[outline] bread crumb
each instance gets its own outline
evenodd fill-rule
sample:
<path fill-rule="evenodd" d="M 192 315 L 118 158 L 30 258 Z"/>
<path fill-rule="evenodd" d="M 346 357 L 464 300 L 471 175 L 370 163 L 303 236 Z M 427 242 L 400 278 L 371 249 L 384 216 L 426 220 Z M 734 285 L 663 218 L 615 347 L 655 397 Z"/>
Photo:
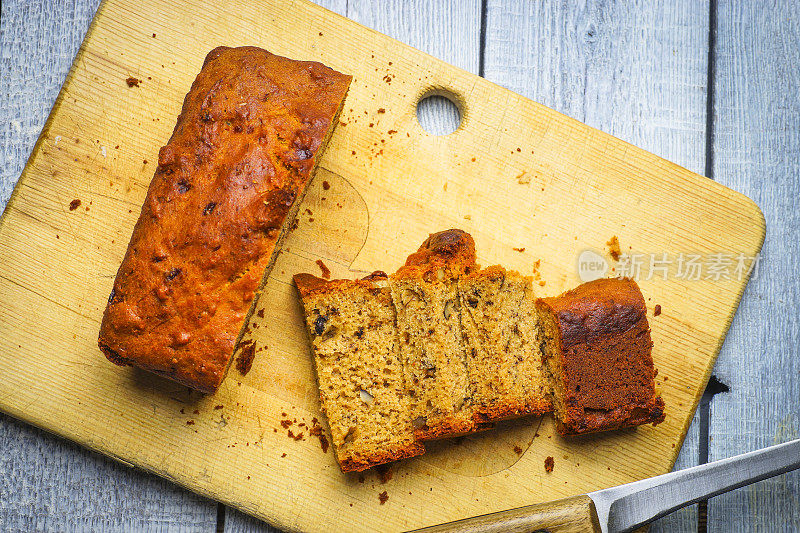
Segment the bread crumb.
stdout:
<path fill-rule="evenodd" d="M 518 184 L 528 184 L 532 181 L 530 175 L 523 171 L 522 173 L 521 173 L 516 177 Z"/>
<path fill-rule="evenodd" d="M 376 113 L 383 114 L 386 112 L 385 108 L 380 108 L 376 111 L 378 112 Z"/>
<path fill-rule="evenodd" d="M 544 463 L 545 469 L 547 473 L 551 473 L 553 471 L 554 465 L 554 459 L 552 456 L 548 456 L 545 460 Z"/>
<path fill-rule="evenodd" d="M 129 88 L 130 87 L 139 87 L 139 83 L 143 81 L 134 77 L 129 77 L 125 80 Z"/>
<path fill-rule="evenodd" d="M 251 343 L 241 348 L 236 364 L 237 369 L 242 376 L 245 376 L 251 369 L 255 353 L 255 344 Z"/>
<path fill-rule="evenodd" d="M 283 458 L 286 457 L 287 454 L 286 453 L 282 453 L 281 457 Z"/>
<path fill-rule="evenodd" d="M 382 465 L 378 465 L 375 467 L 378 477 L 382 484 L 384 484 L 393 478 L 392 464 L 384 464 Z"/>
<path fill-rule="evenodd" d="M 317 259 L 316 263 L 320 268 L 322 275 L 323 278 L 327 280 L 331 278 L 331 272 L 321 259 Z"/>
<path fill-rule="evenodd" d="M 323 434 L 321 434 L 318 436 L 323 453 L 327 453 L 329 447 L 329 443 L 326 436 Z"/>
<path fill-rule="evenodd" d="M 658 305 L 655 305 L 653 316 L 658 316 L 661 314 L 662 308 L 661 310 L 661 305 L 657 304 Z"/>
<path fill-rule="evenodd" d="M 386 500 L 387 502 L 389 498 L 387 491 L 384 491 L 380 493 L 378 497 L 379 497 L 380 505 L 386 504 Z"/>
<path fill-rule="evenodd" d="M 467 214 L 468 215 L 464 215 L 464 219 L 467 220 L 471 220 L 471 215 Z"/>
<path fill-rule="evenodd" d="M 515 445 L 513 449 L 516 454 L 521 455 L 523 452 L 522 448 L 520 446 L 516 445 Z"/>
<path fill-rule="evenodd" d="M 223 409 L 224 406 L 222 405 L 216 405 L 215 407 L 214 405 L 214 410 L 218 410 Z"/>
<path fill-rule="evenodd" d="M 512 249 L 515 251 L 522 253 L 524 252 L 526 248 L 522 247 L 513 247 Z"/>
<path fill-rule="evenodd" d="M 607 242 L 608 249 L 611 256 L 613 260 L 618 261 L 621 253 L 621 250 L 618 238 L 617 236 L 612 236 Z"/>
<path fill-rule="evenodd" d="M 71 201 L 69 205 L 69 210 L 72 211 L 76 210 L 81 204 L 81 200 L 76 198 Z"/>
<path fill-rule="evenodd" d="M 328 181 L 323 181 L 322 186 L 323 186 L 323 190 L 327 190 L 326 191 L 330 189 L 330 185 Z"/>

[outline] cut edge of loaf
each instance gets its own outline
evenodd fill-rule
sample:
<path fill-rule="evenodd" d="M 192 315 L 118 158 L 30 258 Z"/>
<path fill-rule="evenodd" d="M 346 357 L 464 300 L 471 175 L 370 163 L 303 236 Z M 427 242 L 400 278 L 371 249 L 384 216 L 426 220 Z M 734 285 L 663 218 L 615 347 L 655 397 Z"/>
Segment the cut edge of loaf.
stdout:
<path fill-rule="evenodd" d="M 396 312 L 400 350 L 411 401 L 411 416 L 417 439 L 422 441 L 464 435 L 480 429 L 488 429 L 491 425 L 476 423 L 468 409 L 468 395 L 466 357 L 462 340 L 457 279 L 477 268 L 474 239 L 466 232 L 459 229 L 450 229 L 431 234 L 389 280 Z M 409 305 L 416 307 L 409 313 Z M 433 347 L 435 352 L 431 358 L 430 352 Z"/>
<path fill-rule="evenodd" d="M 538 299 L 537 303 L 544 321 L 545 341 L 545 367 L 552 386 L 554 413 L 558 432 L 564 436 L 577 435 L 633 427 L 649 423 L 656 425 L 663 421 L 665 404 L 656 389 L 655 380 L 657 373 L 652 358 L 652 343 L 643 295 L 635 281 L 625 278 L 609 278 L 585 283 L 557 297 Z M 570 372 L 580 373 L 582 379 L 589 380 L 597 372 L 598 352 L 594 342 L 603 342 L 605 348 L 613 338 L 615 347 L 622 345 L 623 356 L 635 358 L 632 362 L 644 373 L 638 392 L 647 397 L 642 400 L 620 399 L 610 407 L 587 407 L 578 393 L 571 393 L 566 390 L 573 385 Z M 592 348 L 586 352 L 592 356 L 592 369 L 588 365 L 589 361 L 577 361 L 578 357 L 572 356 L 573 361 L 564 361 L 565 349 L 576 351 L 587 346 Z M 633 387 L 633 382 L 614 376 L 622 386 Z M 586 310 L 585 302 L 591 302 L 591 315 Z M 644 347 L 643 353 L 636 354 L 635 349 Z M 584 381 L 593 387 L 598 384 Z M 633 334 L 633 339 L 624 338 Z"/>
<path fill-rule="evenodd" d="M 343 472 L 358 471 L 396 460 L 421 455 L 426 449 L 415 437 L 409 410 L 409 400 L 397 339 L 394 310 L 384 272 L 375 272 L 361 280 L 325 280 L 309 274 L 296 274 L 294 281 L 300 295 L 306 327 L 311 340 L 321 408 L 327 419 L 336 456 Z"/>
<path fill-rule="evenodd" d="M 274 267 L 276 261 L 283 248 L 283 243 L 292 229 L 301 205 L 316 174 L 321 157 L 324 153 L 338 123 L 349 89 L 353 76 L 343 75 L 350 79 L 326 133 L 314 157 L 314 163 L 305 186 L 299 192 L 287 215 L 282 224 L 269 261 L 265 268 L 251 304 L 245 316 L 239 333 L 236 339 L 233 350 L 221 382 L 225 379 L 245 334 L 249 323 L 256 310 L 259 299 Z"/>
<path fill-rule="evenodd" d="M 468 374 L 474 421 L 480 423 L 530 416 L 540 416 L 552 410 L 549 382 L 544 374 L 540 324 L 533 287 L 532 278 L 498 265 L 493 265 L 466 275 L 459 279 L 459 297 L 461 301 L 461 320 L 468 366 Z"/>

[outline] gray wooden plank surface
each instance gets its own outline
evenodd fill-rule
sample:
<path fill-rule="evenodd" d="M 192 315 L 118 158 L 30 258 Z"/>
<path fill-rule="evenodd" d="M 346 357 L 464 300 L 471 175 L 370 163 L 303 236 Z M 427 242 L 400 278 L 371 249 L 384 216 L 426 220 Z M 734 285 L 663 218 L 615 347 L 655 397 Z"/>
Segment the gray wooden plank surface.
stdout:
<path fill-rule="evenodd" d="M 463 1 L 453 0 L 432 2 L 421 0 L 347 0 L 346 5 L 336 0 L 314 0 L 319 4 L 448 62 L 478 74 L 480 54 L 480 22 L 481 6 L 478 0 Z M 441 99 L 435 99 L 419 111 L 420 121 L 431 133 L 441 133 L 454 130 L 458 123 L 457 113 L 454 107 Z M 226 511 L 225 531 L 231 533 L 274 532 L 274 528 L 229 507 Z"/>
<path fill-rule="evenodd" d="M 710 456 L 712 460 L 797 437 L 800 369 L 798 346 L 797 278 L 792 267 L 797 247 L 798 216 L 795 210 L 800 182 L 796 157 L 800 119 L 798 100 L 798 15 L 788 0 L 761 7 L 742 0 L 727 0 L 719 4 L 716 61 L 714 178 L 756 199 L 767 217 L 768 233 L 760 275 L 749 286 L 715 370 L 733 391 L 716 397 L 712 409 Z M 650 3 L 488 1 L 484 74 L 491 80 L 702 173 L 705 150 L 705 77 L 709 4 L 705 2 Z M 0 414 L 0 518 L 0 530 L 213 530 L 217 506 L 157 478 L 125 467 Z M 99 0 L 4 0 L 0 17 L 0 184 L 0 207 L 4 206 L 32 148 Z M 476 73 L 480 64 L 480 3 L 402 1 L 318 0 L 323 5 Z M 713 499 L 709 506 L 709 531 L 800 531 L 800 474 L 796 473 Z M 421 108 L 421 121 L 437 132 L 452 127 L 456 120 L 440 101 Z M 697 514 L 683 511 L 654 525 L 653 531 L 694 531 Z M 696 419 L 675 468 L 696 463 L 699 436 Z M 227 531 L 270 531 L 265 526 L 238 513 L 227 512 Z"/>
<path fill-rule="evenodd" d="M 206 500 L 155 476 L 123 466 L 111 460 L 4 415 L 0 417 L 0 531 L 213 531 L 216 525 L 217 503 Z M 4 207 L 48 115 L 100 0 L 3 0 L 0 17 L 0 136 L 0 210 Z"/>
<path fill-rule="evenodd" d="M 795 0 L 758 3 L 747 0 L 727 0 L 719 3 L 717 17 L 716 69 L 714 99 L 714 179 L 753 198 L 761 208 L 767 221 L 767 234 L 757 278 L 750 281 L 714 371 L 732 391 L 717 396 L 712 406 L 709 448 L 710 460 L 718 459 L 799 437 L 800 427 L 800 316 L 797 305 L 800 294 L 798 271 L 800 216 L 797 209 L 800 196 L 800 73 L 800 15 Z M 800 472 L 794 472 L 715 498 L 709 502 L 709 531 L 800 531 Z"/>
<path fill-rule="evenodd" d="M 692 0 L 651 2 L 542 2 L 490 0 L 488 4 L 485 61 L 485 75 L 488 79 L 584 122 L 700 173 L 704 171 L 705 153 L 706 93 L 709 7 L 707 3 Z M 696 505 L 662 519 L 653 525 L 652 531 L 695 531 L 697 527 Z M 696 416 L 676 464 L 678 469 L 697 464 L 699 440 L 698 422 Z"/>

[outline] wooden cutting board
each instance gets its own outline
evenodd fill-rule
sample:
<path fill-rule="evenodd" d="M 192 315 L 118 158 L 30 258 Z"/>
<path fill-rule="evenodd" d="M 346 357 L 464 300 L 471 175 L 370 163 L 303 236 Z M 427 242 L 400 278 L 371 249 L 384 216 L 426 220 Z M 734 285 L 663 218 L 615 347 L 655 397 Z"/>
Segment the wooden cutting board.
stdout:
<path fill-rule="evenodd" d="M 0 410 L 290 530 L 393 530 L 408 529 L 576 494 L 666 472 L 672 466 L 746 282 L 735 271 L 736 255 L 755 256 L 766 232 L 763 216 L 750 200 L 718 184 L 323 9 L 302 1 L 159 2 L 155 0 L 107 0 L 100 8 L 0 224 Z M 557 437 L 550 417 L 516 421 L 477 436 L 431 444 L 427 455 L 395 465 L 388 481 L 374 472 L 346 476 L 307 428 L 320 416 L 308 344 L 290 275 L 299 271 L 320 272 L 315 260 L 322 259 L 336 276 L 353 277 L 374 269 L 393 271 L 429 232 L 459 226 L 474 235 L 481 264 L 499 263 L 530 275 L 539 260 L 540 295 L 553 295 L 578 284 L 577 265 L 581 251 L 594 250 L 613 266 L 605 242 L 617 235 L 624 253 L 644 254 L 641 283 L 649 307 L 659 384 L 668 409 L 662 425 L 575 439 Z M 341 121 L 302 207 L 299 225 L 286 242 L 249 329 L 258 351 L 252 370 L 244 377 L 234 368 L 219 393 L 206 397 L 140 371 L 112 366 L 95 345 L 102 311 L 153 172 L 159 147 L 167 141 L 183 99 L 209 50 L 219 45 L 255 45 L 298 59 L 318 60 L 355 77 Z M 462 109 L 460 129 L 447 136 L 429 135 L 417 123 L 415 109 L 421 96 L 447 93 Z M 729 279 L 686 279 L 675 272 L 680 254 L 701 254 L 704 267 L 720 252 L 729 260 Z M 650 253 L 673 260 L 665 281 L 660 272 L 648 280 Z M 545 473 L 544 458 L 554 457 L 554 472 Z M 142 80 L 137 88 L 125 83 L 130 76 Z"/>

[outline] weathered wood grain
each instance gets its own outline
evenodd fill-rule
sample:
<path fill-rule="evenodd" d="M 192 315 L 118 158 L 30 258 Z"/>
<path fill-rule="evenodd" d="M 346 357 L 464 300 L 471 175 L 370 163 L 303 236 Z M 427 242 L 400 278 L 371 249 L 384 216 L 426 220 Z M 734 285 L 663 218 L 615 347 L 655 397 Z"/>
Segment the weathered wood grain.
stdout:
<path fill-rule="evenodd" d="M 751 281 L 718 360 L 715 372 L 732 391 L 716 396 L 711 411 L 709 454 L 712 461 L 799 437 L 800 427 L 800 280 L 797 269 L 800 256 L 800 215 L 797 208 L 800 195 L 800 79 L 800 21 L 796 2 L 790 0 L 763 3 L 735 0 L 718 2 L 714 120 L 714 179 L 754 198 L 767 219 L 767 235 L 757 278 Z M 800 531 L 800 472 L 795 472 L 717 497 L 709 502 L 709 531 Z"/>
<path fill-rule="evenodd" d="M 5 415 L 0 417 L 0 531 L 127 531 L 136 530 L 213 531 L 216 523 L 216 504 L 151 474 L 127 467 Z M 0 135 L 0 212 L 4 206 L 39 135 L 99 2 L 95 0 L 60 1 L 35 1 L 3 0 L 0 18 Z"/>
<path fill-rule="evenodd" d="M 704 2 L 537 2 L 496 0 L 488 3 L 485 61 L 486 78 L 555 109 L 701 173 L 705 159 L 705 123 L 708 29 L 708 5 Z M 652 526 L 653 531 L 689 531 L 697 528 L 696 505 L 664 518 Z M 692 466 L 698 463 L 698 428 L 696 419 L 688 434 L 675 468 Z"/>
<path fill-rule="evenodd" d="M 480 2 L 473 0 L 469 2 L 456 1 L 440 2 L 392 0 L 388 1 L 350 0 L 346 2 L 316 0 L 316 3 L 387 35 L 395 38 L 436 57 L 474 73 L 478 72 L 480 49 L 479 35 L 480 25 Z M 458 126 L 459 117 L 453 114 L 443 97 L 433 101 L 428 100 L 418 113 L 420 122 L 426 130 L 436 134 L 451 131 Z M 231 507 L 226 507 L 225 531 L 231 533 L 272 532 L 276 531 L 272 526 Z"/>

